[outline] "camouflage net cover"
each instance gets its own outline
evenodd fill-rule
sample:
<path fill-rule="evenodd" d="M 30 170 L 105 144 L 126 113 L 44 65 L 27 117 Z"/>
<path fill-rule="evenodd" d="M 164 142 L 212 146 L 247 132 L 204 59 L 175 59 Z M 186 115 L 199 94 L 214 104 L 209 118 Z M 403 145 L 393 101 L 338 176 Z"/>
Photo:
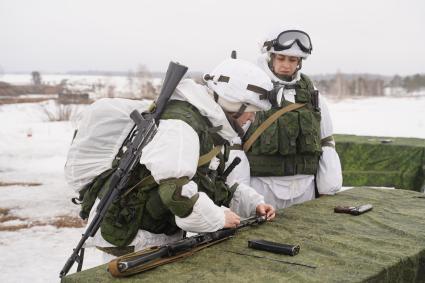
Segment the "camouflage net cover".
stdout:
<path fill-rule="evenodd" d="M 240 231 L 234 238 L 198 252 L 191 257 L 125 279 L 116 279 L 110 276 L 104 265 L 65 277 L 62 282 L 219 282 L 402 282 L 425 282 L 425 201 L 424 194 L 413 191 L 355 188 L 332 196 L 327 196 L 280 211 L 276 221 Z M 301 248 L 299 254 L 293 257 L 249 249 L 246 242 L 252 239 L 263 239 L 282 243 L 299 244 Z M 359 205 L 369 203 L 374 206 L 373 210 L 359 216 L 333 213 L 333 208 L 338 205 Z M 238 252 L 316 266 L 316 269 L 286 264 L 269 260 L 233 254 L 227 251 Z"/>
<path fill-rule="evenodd" d="M 421 191 L 425 189 L 425 139 L 406 138 L 380 137 L 344 135 L 335 135 L 336 144 L 336 148 L 340 158 L 343 170 L 344 186 L 375 186 L 394 187 L 398 189 L 403 189 Z"/>

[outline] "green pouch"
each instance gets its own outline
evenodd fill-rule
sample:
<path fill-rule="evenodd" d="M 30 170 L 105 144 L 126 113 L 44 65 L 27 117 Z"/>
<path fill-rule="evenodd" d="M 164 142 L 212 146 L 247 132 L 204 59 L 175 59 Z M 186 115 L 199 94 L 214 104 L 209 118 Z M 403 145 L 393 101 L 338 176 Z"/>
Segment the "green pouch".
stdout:
<path fill-rule="evenodd" d="M 299 111 L 299 116 L 300 134 L 298 138 L 299 140 L 299 153 L 319 154 L 321 152 L 320 135 L 320 113 L 315 113 L 311 111 Z"/>
<path fill-rule="evenodd" d="M 284 156 L 292 154 L 296 154 L 297 148 L 297 138 L 299 134 L 298 116 L 298 112 L 289 112 L 278 118 L 279 136 L 279 153 Z"/>
<path fill-rule="evenodd" d="M 278 124 L 279 123 L 275 122 L 267 128 L 254 143 L 251 148 L 252 154 L 259 155 L 273 155 L 277 153 L 279 148 Z M 273 109 L 268 111 L 262 112 L 257 112 L 257 116 L 255 121 L 249 130 L 247 134 L 247 138 L 253 134 L 258 128 L 261 125 L 266 121 L 268 117 L 272 115 L 277 109 Z"/>
<path fill-rule="evenodd" d="M 166 207 L 162 201 L 160 196 L 157 190 L 151 190 L 147 201 L 146 204 L 146 212 L 154 219 L 158 221 L 159 221 L 164 218 L 164 217 L 168 212 L 169 214 L 169 209 Z"/>
<path fill-rule="evenodd" d="M 136 235 L 141 225 L 142 218 L 146 201 L 147 195 L 143 190 L 133 190 L 132 192 L 112 204 L 108 210 L 101 225 L 101 231 L 102 237 L 110 243 L 116 246 L 121 247 L 129 245 Z"/>
<path fill-rule="evenodd" d="M 81 206 L 81 210 L 79 214 L 82 219 L 88 219 L 91 210 L 100 192 L 104 187 L 109 188 L 110 181 L 110 177 L 115 170 L 116 169 L 109 169 L 101 174 L 93 180 L 93 182 L 85 186 L 83 190 L 80 193 L 80 199 L 82 199 Z"/>
<path fill-rule="evenodd" d="M 212 180 L 206 175 L 198 171 L 194 179 L 198 186 L 198 191 L 206 193 L 209 198 L 217 205 L 219 206 L 223 205 L 228 206 L 233 196 L 234 191 L 235 191 L 237 186 L 233 188 L 233 186 L 229 188 L 225 183 L 225 181 L 222 177 L 218 176 L 213 180 Z"/>
<path fill-rule="evenodd" d="M 278 123 L 275 122 L 266 129 L 262 134 L 259 139 L 260 141 L 260 154 L 269 155 L 273 155 L 277 153 L 279 148 L 279 146 Z"/>
<path fill-rule="evenodd" d="M 215 186 L 216 190 L 214 203 L 218 205 L 218 206 L 222 206 L 223 205 L 228 207 L 235 191 L 238 185 L 236 182 L 232 187 L 227 186 L 223 178 L 219 177 L 220 178 L 217 178 L 215 182 Z"/>
<path fill-rule="evenodd" d="M 143 215 L 142 221 L 140 229 L 146 230 L 153 233 L 159 234 L 163 233 L 167 234 L 171 231 L 178 231 L 176 225 L 172 223 L 174 218 L 174 216 L 168 208 L 164 204 L 161 199 L 157 188 L 149 191 L 148 199 L 146 203 L 145 212 Z"/>
<path fill-rule="evenodd" d="M 278 128 L 277 121 L 267 128 L 253 144 L 251 147 L 250 152 L 255 155 L 273 155 L 277 153 L 279 148 L 277 147 L 279 146 L 278 139 L 279 139 L 278 132 Z M 246 135 L 247 140 L 258 128 L 264 121 L 276 111 L 275 109 L 271 109 L 273 110 L 257 112 L 256 118 L 254 122 L 249 129 Z"/>
<path fill-rule="evenodd" d="M 196 174 L 193 179 L 194 182 L 198 184 L 198 191 L 200 191 L 206 193 L 210 199 L 214 200 L 215 199 L 214 195 L 215 191 L 215 186 L 211 179 L 205 174 L 207 173 L 200 172 L 199 168 Z"/>

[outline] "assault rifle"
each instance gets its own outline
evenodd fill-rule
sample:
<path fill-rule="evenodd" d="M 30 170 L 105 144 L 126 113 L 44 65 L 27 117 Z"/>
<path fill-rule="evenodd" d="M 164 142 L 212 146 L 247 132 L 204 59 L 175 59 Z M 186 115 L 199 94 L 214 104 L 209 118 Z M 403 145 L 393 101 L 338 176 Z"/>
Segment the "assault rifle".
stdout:
<path fill-rule="evenodd" d="M 154 103 L 154 108 L 149 112 L 140 114 L 138 110 L 134 110 L 130 115 L 135 124 L 129 135 L 124 143 L 123 149 L 125 150 L 119 163 L 118 167 L 112 175 L 110 185 L 107 192 L 100 201 L 93 219 L 84 233 L 78 244 L 60 272 L 61 278 L 67 274 L 75 262 L 78 262 L 77 272 L 81 271 L 83 261 L 84 251 L 83 245 L 89 237 L 93 237 L 98 230 L 107 211 L 111 204 L 115 201 L 124 193 L 133 171 L 139 162 L 143 148 L 151 141 L 156 132 L 160 117 L 170 97 L 188 69 L 187 67 L 170 61 L 161 91 L 157 99 Z"/>
<path fill-rule="evenodd" d="M 190 256 L 197 251 L 230 238 L 240 229 L 245 227 L 263 223 L 266 221 L 266 217 L 262 216 L 255 216 L 242 221 L 236 228 L 228 228 L 209 233 L 203 233 L 190 237 L 162 246 L 154 247 L 119 257 L 108 263 L 108 270 L 113 277 L 124 277 L 145 271 L 156 267 L 162 265 Z"/>

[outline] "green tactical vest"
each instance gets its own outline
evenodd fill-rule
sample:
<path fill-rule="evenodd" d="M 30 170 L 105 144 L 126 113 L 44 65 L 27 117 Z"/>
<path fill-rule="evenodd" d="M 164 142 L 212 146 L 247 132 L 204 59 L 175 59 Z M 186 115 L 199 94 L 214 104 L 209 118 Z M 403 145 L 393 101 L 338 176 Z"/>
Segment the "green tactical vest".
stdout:
<path fill-rule="evenodd" d="M 251 170 L 251 176 L 287 176 L 299 174 L 315 175 L 317 170 L 320 156 L 322 152 L 320 141 L 320 125 L 321 115 L 319 109 L 314 109 L 312 102 L 312 94 L 314 90 L 313 84 L 309 78 L 301 73 L 301 79 L 295 84 L 294 88 L 296 93 L 295 98 L 295 103 L 305 103 L 306 105 L 299 109 L 286 113 L 278 118 L 271 126 L 267 128 L 255 142 L 247 153 Z M 254 122 L 247 132 L 246 139 L 248 139 L 261 124 L 280 108 L 267 111 L 257 112 L 256 118 Z M 292 102 L 282 101 L 282 107 L 288 106 Z"/>
<path fill-rule="evenodd" d="M 124 195 L 109 208 L 101 225 L 101 231 L 103 238 L 115 246 L 122 247 L 129 245 L 136 235 L 140 228 L 156 234 L 163 233 L 169 235 L 176 233 L 179 229 L 176 224 L 174 216 L 185 217 L 191 213 L 198 196 L 188 198 L 181 196 L 181 190 L 183 185 L 189 182 L 189 178 L 171 179 L 163 181 L 158 185 L 149 177 L 151 172 L 142 165 L 138 165 L 129 183 L 128 188 L 134 188 Z M 187 102 L 173 100 L 169 102 L 160 119 L 176 119 L 184 121 L 192 127 L 198 135 L 200 143 L 200 155 L 206 154 L 216 145 L 225 143 L 211 125 L 208 119 L 202 116 L 197 109 Z M 198 185 L 198 191 L 206 193 L 218 206 L 224 205 L 228 206 L 238 185 L 229 187 L 225 184 L 225 180 L 222 176 L 228 152 L 225 145 L 225 154 L 219 153 L 216 157 L 220 159 L 220 164 L 217 170 L 212 172 L 208 169 L 209 163 L 198 168 L 196 173 L 192 180 Z M 81 216 L 88 216 L 96 198 L 101 197 L 109 187 L 110 179 L 113 169 L 111 169 L 98 176 L 84 192 L 83 196 Z M 151 179 L 150 182 L 139 181 L 144 179 Z"/>

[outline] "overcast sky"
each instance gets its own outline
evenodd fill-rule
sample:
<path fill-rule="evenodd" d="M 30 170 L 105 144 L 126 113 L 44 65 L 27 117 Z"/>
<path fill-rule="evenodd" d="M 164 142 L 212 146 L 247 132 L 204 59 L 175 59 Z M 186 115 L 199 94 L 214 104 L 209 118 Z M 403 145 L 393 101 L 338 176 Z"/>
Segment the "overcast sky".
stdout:
<path fill-rule="evenodd" d="M 230 54 L 231 50 L 236 49 L 240 58 L 256 61 L 259 50 L 258 44 L 264 36 L 277 28 L 301 28 L 309 33 L 313 43 L 313 53 L 302 66 L 307 74 L 333 73 L 339 71 L 346 73 L 372 73 L 390 75 L 406 75 L 425 72 L 425 0 L 306 0 L 298 1 L 270 0 L 266 1 L 196 0 L 36 0 L 0 0 L 0 71 L 6 72 L 39 70 L 43 72 L 78 70 L 104 70 L 119 71 L 136 70 L 139 64 L 143 64 L 153 71 L 164 71 L 171 59 L 186 65 L 193 71 L 208 71 Z"/>

